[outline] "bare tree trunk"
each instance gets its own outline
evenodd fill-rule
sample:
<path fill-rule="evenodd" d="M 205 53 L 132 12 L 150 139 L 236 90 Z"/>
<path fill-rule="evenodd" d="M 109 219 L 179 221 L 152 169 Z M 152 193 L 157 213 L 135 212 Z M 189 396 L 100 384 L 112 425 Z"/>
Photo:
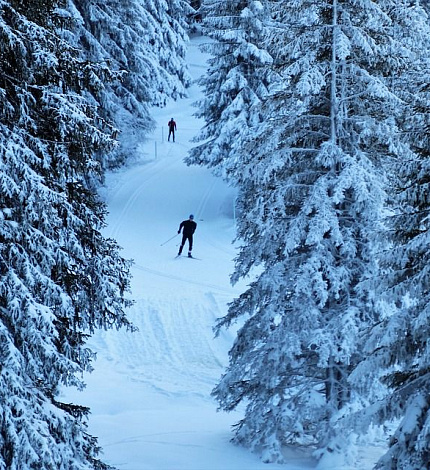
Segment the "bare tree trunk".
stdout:
<path fill-rule="evenodd" d="M 337 115 L 338 111 L 337 92 L 337 56 L 336 52 L 337 34 L 337 26 L 338 28 L 337 19 L 337 0 L 333 0 L 333 8 L 332 31 L 332 38 L 333 42 L 332 47 L 332 56 L 331 69 L 332 73 L 331 80 L 331 109 L 330 113 L 331 131 L 331 140 L 333 144 L 337 144 Z"/>

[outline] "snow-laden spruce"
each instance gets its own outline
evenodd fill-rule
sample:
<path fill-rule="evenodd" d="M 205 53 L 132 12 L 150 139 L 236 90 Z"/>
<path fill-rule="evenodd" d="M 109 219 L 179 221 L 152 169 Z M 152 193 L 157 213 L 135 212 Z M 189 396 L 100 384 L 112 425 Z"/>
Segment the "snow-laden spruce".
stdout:
<path fill-rule="evenodd" d="M 351 411 L 362 407 L 385 394 L 384 385 L 377 382 L 379 370 L 363 384 L 353 380 L 351 374 L 363 359 L 367 336 L 381 317 L 375 296 L 379 271 L 375 239 L 380 233 L 387 187 L 386 162 L 410 155 L 404 117 L 409 109 L 402 93 L 402 81 L 393 82 L 393 77 L 401 76 L 404 84 L 415 71 L 415 51 L 422 49 L 422 40 L 426 33 L 425 18 L 417 5 L 394 1 L 362 2 L 332 0 L 329 4 L 303 1 L 271 3 L 271 21 L 266 20 L 265 47 L 280 80 L 268 82 L 270 93 L 246 104 L 236 99 L 248 83 L 238 79 L 231 61 L 234 54 L 217 53 L 225 41 L 232 51 L 239 46 L 244 31 L 239 21 L 234 29 L 220 21 L 213 23 L 214 53 L 209 75 L 204 80 L 207 95 L 200 113 L 207 121 L 201 137 L 208 141 L 191 153 L 189 162 L 209 165 L 238 187 L 238 238 L 243 242 L 232 281 L 248 276 L 257 265 L 259 274 L 248 290 L 231 304 L 229 314 L 218 322 L 218 330 L 243 317 L 244 321 L 230 354 L 230 364 L 214 393 L 223 409 L 231 410 L 244 401 L 247 405 L 245 416 L 236 429 L 234 440 L 262 454 L 263 460 L 283 462 L 283 445 L 295 444 L 317 448 L 316 455 L 326 461 L 336 454 L 352 460 L 347 448 L 356 429 Z M 248 55 L 247 70 L 260 70 L 260 55 Z M 209 0 L 202 4 L 215 13 L 214 3 Z M 421 32 L 415 40 L 410 35 L 413 30 Z M 260 2 L 247 2 L 255 8 Z M 232 95 L 222 92 L 235 89 Z"/>
<path fill-rule="evenodd" d="M 205 118 L 206 126 L 196 140 L 204 142 L 193 149 L 187 159 L 188 164 L 205 164 L 227 176 L 231 170 L 222 164 L 220 160 L 227 160 L 231 166 L 240 165 L 242 142 L 246 137 L 249 128 L 253 125 L 258 125 L 263 117 L 256 114 L 251 116 L 248 110 L 253 106 L 258 106 L 267 93 L 267 88 L 274 72 L 270 67 L 273 61 L 265 46 L 267 22 L 269 18 L 267 1 L 231 1 L 223 3 L 216 0 L 203 1 L 200 11 L 203 16 L 203 32 L 213 40 L 205 45 L 204 50 L 212 55 L 207 73 L 200 82 L 204 89 L 205 97 L 199 104 L 197 116 Z"/>
<path fill-rule="evenodd" d="M 94 65 L 81 59 L 78 52 L 57 35 L 57 26 L 67 27 L 69 19 L 64 10 L 56 10 L 57 1 L 32 1 L 24 4 L 0 0 L 0 46 L 2 61 L 0 76 L 0 266 L 0 468 L 10 470 L 37 468 L 48 470 L 79 470 L 108 468 L 97 459 L 98 449 L 96 439 L 88 434 L 86 423 L 87 408 L 59 401 L 59 392 L 62 385 L 82 387 L 82 371 L 91 369 L 93 354 L 85 343 L 95 329 L 129 326 L 124 310 L 128 303 L 124 296 L 129 284 L 129 263 L 122 259 L 115 241 L 104 238 L 100 231 L 104 225 L 105 209 L 93 189 L 93 183 L 102 177 L 100 162 L 93 157 L 98 153 L 107 153 L 113 146 L 112 127 L 98 115 L 97 93 L 103 91 L 103 82 L 113 76 L 106 67 Z"/>
<path fill-rule="evenodd" d="M 390 449 L 378 464 L 377 468 L 393 470 L 401 468 L 414 470 L 430 468 L 430 377 L 429 373 L 430 355 L 430 313 L 429 304 L 430 300 L 429 201 L 429 156 L 430 146 L 429 135 L 430 97 L 427 77 L 430 66 L 430 42 L 429 17 L 416 5 L 411 9 L 400 3 L 397 8 L 398 21 L 397 34 L 407 32 L 414 37 L 409 38 L 410 44 L 415 44 L 416 50 L 406 47 L 392 59 L 399 63 L 398 72 L 392 74 L 391 85 L 408 105 L 402 117 L 405 143 L 399 157 L 391 159 L 389 168 L 392 191 L 385 235 L 391 246 L 381 256 L 381 264 L 384 269 L 384 276 L 380 278 L 379 295 L 385 306 L 387 313 L 379 324 L 373 329 L 367 345 L 367 358 L 353 376 L 354 382 L 363 383 L 370 376 L 378 375 L 389 388 L 390 392 L 385 399 L 375 403 L 372 410 L 374 421 L 382 423 L 388 420 L 396 422 L 397 428 L 390 440 Z"/>
<path fill-rule="evenodd" d="M 79 0 L 72 0 L 70 10 L 80 23 L 78 43 L 91 61 L 106 61 L 112 69 L 123 71 L 122 78 L 111 85 L 106 85 L 106 95 L 103 100 L 103 106 L 113 117 L 117 126 L 121 131 L 119 135 L 120 146 L 111 155 L 112 164 L 117 165 L 131 156 L 139 144 L 154 124 L 149 111 L 150 106 L 164 106 L 167 99 L 183 97 L 190 80 L 185 61 L 186 43 L 188 39 L 186 19 L 191 9 L 185 0 L 123 0 L 119 2 L 115 0 L 97 0 L 90 2 Z"/>

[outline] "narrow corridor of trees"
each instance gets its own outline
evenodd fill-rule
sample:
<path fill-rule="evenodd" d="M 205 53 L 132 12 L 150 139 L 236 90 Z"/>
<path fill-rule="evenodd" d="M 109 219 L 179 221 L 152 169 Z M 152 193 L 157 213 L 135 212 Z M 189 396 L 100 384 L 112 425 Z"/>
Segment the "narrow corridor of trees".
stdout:
<path fill-rule="evenodd" d="M 388 449 L 377 468 L 418 470 L 430 466 L 430 343 L 429 154 L 430 94 L 429 89 L 430 27 L 426 2 L 382 0 L 289 1 L 285 0 L 121 0 L 31 0 L 0 0 L 0 142 L 0 469 L 104 469 L 96 439 L 87 433 L 87 407 L 59 402 L 61 386 L 83 387 L 82 372 L 90 370 L 94 355 L 86 342 L 96 329 L 133 328 L 127 317 L 131 263 L 122 257 L 116 242 L 101 235 L 107 210 L 97 194 L 107 170 L 124 164 L 154 125 L 149 109 L 185 95 L 191 82 L 185 59 L 189 31 L 198 31 L 209 38 L 204 49 L 212 55 L 201 85 L 205 93 L 196 114 L 205 121 L 186 163 L 207 166 L 237 189 L 237 237 L 240 242 L 232 283 L 258 272 L 249 288 L 233 301 L 226 316 L 218 320 L 216 331 L 241 322 L 228 367 L 212 393 L 224 411 L 245 403 L 247 410 L 235 429 L 233 440 L 260 454 L 264 461 L 284 463 L 283 448 L 288 445 L 309 447 L 322 460 L 335 452 L 350 460 L 354 443 L 372 425 L 396 424 Z"/>

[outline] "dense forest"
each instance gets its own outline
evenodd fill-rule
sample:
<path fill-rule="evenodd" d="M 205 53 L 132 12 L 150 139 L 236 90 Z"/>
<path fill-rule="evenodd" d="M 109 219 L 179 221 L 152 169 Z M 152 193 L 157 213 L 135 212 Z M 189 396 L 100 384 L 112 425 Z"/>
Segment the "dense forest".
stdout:
<path fill-rule="evenodd" d="M 83 387 L 81 372 L 91 370 L 94 354 L 86 342 L 96 329 L 133 328 L 125 314 L 129 304 L 130 262 L 122 258 L 116 241 L 103 237 L 106 209 L 97 192 L 108 168 L 120 165 L 133 151 L 133 146 L 152 126 L 149 107 L 163 104 L 167 98 L 184 96 L 188 80 L 184 58 L 187 22 L 192 8 L 182 0 L 114 1 L 0 0 L 0 105 L 1 109 L 0 158 L 0 349 L 0 468 L 7 470 L 41 469 L 64 470 L 102 469 L 109 468 L 98 459 L 99 450 L 96 439 L 87 433 L 87 407 L 61 402 L 58 397 L 63 386 Z"/>
<path fill-rule="evenodd" d="M 99 458 L 97 439 L 87 433 L 88 407 L 59 401 L 61 387 L 83 387 L 82 371 L 91 371 L 94 355 L 87 342 L 96 329 L 135 328 L 126 316 L 130 300 L 130 262 L 122 257 L 117 242 L 103 236 L 107 210 L 98 193 L 107 171 L 125 164 L 153 126 L 150 108 L 186 96 L 190 80 L 185 59 L 189 34 L 199 32 L 208 38 L 205 48 L 212 58 L 200 84 L 205 93 L 196 113 L 204 122 L 186 164 L 206 166 L 237 189 L 237 239 L 240 245 L 231 282 L 255 273 L 253 284 L 229 305 L 228 313 L 215 326 L 216 333 L 236 323 L 240 324 L 227 369 L 212 394 L 227 412 L 244 403 L 245 415 L 235 428 L 233 440 L 261 455 L 263 461 L 283 463 L 284 446 L 309 447 L 322 462 L 332 454 L 342 455 L 346 465 L 354 456 L 354 446 L 374 426 L 389 434 L 389 447 L 376 468 L 422 470 L 430 467 L 430 274 L 429 221 L 430 27 L 428 4 L 413 0 L 295 0 L 201 0 L 92 0 L 0 0 L 0 127 L 0 469 L 109 469 Z"/>

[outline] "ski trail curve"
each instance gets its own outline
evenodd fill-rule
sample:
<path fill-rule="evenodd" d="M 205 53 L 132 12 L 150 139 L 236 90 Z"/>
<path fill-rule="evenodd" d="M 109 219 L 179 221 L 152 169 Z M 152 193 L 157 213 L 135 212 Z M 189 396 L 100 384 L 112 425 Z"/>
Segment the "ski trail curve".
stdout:
<path fill-rule="evenodd" d="M 122 470 L 271 470 L 279 467 L 263 463 L 248 451 L 229 445 L 229 427 L 241 419 L 240 411 L 226 415 L 217 412 L 211 393 L 228 363 L 228 353 L 234 338 L 234 327 L 215 338 L 213 330 L 216 320 L 227 313 L 228 305 L 241 290 L 241 286 L 232 287 L 229 282 L 235 250 L 231 242 L 234 235 L 234 220 L 230 209 L 236 193 L 204 168 L 186 166 L 183 161 L 192 145 L 191 141 L 203 124 L 195 117 L 193 104 L 202 96 L 195 82 L 203 71 L 206 58 L 197 50 L 198 38 L 190 44 L 190 68 L 194 81 L 187 98 L 169 102 L 165 109 L 153 109 L 156 130 L 140 148 L 134 164 L 107 176 L 105 194 L 108 211 L 106 234 L 115 238 L 123 249 L 122 256 L 135 262 L 132 268 L 131 296 L 135 303 L 128 311 L 128 317 L 138 331 L 99 331 L 91 338 L 90 347 L 98 354 L 94 372 L 86 378 L 87 386 L 82 395 L 70 398 L 91 407 L 90 433 L 99 437 L 99 443 L 104 450 L 103 461 Z M 193 252 L 202 261 L 175 260 L 178 226 L 191 212 L 199 217 Z M 160 131 L 172 116 L 177 123 L 176 143 L 164 142 Z M 149 162 L 147 156 L 151 154 L 157 141 L 157 159 Z"/>

